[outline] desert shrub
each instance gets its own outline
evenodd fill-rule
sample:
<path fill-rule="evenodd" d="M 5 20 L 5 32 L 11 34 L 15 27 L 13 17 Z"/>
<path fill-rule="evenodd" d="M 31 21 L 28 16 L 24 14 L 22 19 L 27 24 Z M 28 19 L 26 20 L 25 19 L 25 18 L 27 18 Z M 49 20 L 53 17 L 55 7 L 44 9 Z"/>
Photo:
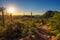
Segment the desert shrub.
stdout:
<path fill-rule="evenodd" d="M 6 27 L 0 27 L 0 36 L 1 38 L 0 39 L 10 40 L 14 39 L 18 39 L 17 38 L 22 36 L 24 32 L 24 35 L 25 35 L 24 31 L 25 32 L 26 29 L 23 29 L 23 31 L 20 29 L 25 27 L 25 25 L 23 23 L 17 22 L 16 23 L 7 25 Z"/>
<path fill-rule="evenodd" d="M 60 40 L 60 34 L 59 32 L 56 36 L 58 40 Z"/>
<path fill-rule="evenodd" d="M 27 29 L 25 28 L 21 28 L 20 31 L 22 36 L 24 37 L 28 34 L 25 33 L 27 33 Z"/>
<path fill-rule="evenodd" d="M 55 31 L 50 31 L 51 36 L 52 35 L 56 35 L 55 36 L 60 32 L 57 30 L 53 30 Z"/>
<path fill-rule="evenodd" d="M 55 12 L 54 16 L 48 19 L 48 22 L 51 28 L 51 30 L 53 34 L 57 35 L 57 33 L 59 33 L 60 32 L 60 12 Z M 58 30 L 56 31 L 56 30 Z M 58 31 L 59 31 L 59 32 Z"/>

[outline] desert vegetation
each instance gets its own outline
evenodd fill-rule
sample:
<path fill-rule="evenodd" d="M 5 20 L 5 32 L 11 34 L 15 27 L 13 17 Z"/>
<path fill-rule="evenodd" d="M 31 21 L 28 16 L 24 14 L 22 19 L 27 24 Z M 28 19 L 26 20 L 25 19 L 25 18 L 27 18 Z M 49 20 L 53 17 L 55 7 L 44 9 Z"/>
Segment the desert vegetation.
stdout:
<path fill-rule="evenodd" d="M 12 16 L 12 20 L 9 19 L 11 19 L 10 16 L 6 15 L 5 15 L 0 16 L 1 17 L 0 20 L 0 40 L 60 40 L 60 12 L 58 11 L 47 11 L 45 14 L 41 15 L 38 17 L 37 16 L 33 16 L 31 12 L 31 15 L 17 16 Z M 2 16 L 4 16 L 5 20 L 4 18 L 2 22 Z M 4 24 L 4 26 L 2 25 Z M 4 20 L 4 23 L 3 22 Z"/>

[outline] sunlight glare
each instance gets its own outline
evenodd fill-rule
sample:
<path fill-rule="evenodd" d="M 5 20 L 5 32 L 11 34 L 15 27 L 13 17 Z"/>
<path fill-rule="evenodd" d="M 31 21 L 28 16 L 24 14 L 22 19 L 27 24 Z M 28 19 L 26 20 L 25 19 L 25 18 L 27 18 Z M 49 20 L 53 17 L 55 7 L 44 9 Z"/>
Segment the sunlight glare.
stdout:
<path fill-rule="evenodd" d="M 15 11 L 14 7 L 9 7 L 11 8 L 8 8 L 7 12 L 10 13 L 14 13 Z"/>

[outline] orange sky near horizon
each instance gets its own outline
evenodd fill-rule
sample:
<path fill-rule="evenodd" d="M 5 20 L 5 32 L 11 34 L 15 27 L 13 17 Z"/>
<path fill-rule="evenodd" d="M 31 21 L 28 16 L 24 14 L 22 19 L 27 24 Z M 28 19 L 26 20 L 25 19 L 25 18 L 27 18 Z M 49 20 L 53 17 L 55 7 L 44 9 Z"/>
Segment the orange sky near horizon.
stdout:
<path fill-rule="evenodd" d="M 31 12 L 15 12 L 13 13 L 11 14 L 13 15 L 31 15 Z M 32 15 L 42 15 L 46 12 L 32 12 Z M 2 15 L 1 11 L 0 14 L 1 15 Z M 9 12 L 8 14 L 10 14 Z M 5 12 L 5 14 L 6 14 L 6 13 Z"/>

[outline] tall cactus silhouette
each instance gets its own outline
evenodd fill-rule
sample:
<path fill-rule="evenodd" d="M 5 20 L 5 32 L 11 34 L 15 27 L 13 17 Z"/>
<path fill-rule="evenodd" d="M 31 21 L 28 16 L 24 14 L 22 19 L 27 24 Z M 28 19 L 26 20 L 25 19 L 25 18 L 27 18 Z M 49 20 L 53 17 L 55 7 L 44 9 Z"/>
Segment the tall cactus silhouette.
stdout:
<path fill-rule="evenodd" d="M 4 7 L 0 7 L 0 12 L 2 12 L 2 16 L 3 28 L 5 25 L 4 16 L 4 12 L 5 8 Z"/>
<path fill-rule="evenodd" d="M 32 19 L 32 11 L 31 13 L 31 21 Z"/>
<path fill-rule="evenodd" d="M 32 11 L 31 13 L 31 19 L 32 17 Z"/>
<path fill-rule="evenodd" d="M 23 16 L 25 16 L 25 13 L 23 13 Z"/>

